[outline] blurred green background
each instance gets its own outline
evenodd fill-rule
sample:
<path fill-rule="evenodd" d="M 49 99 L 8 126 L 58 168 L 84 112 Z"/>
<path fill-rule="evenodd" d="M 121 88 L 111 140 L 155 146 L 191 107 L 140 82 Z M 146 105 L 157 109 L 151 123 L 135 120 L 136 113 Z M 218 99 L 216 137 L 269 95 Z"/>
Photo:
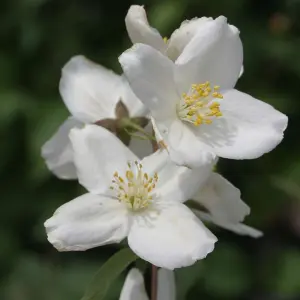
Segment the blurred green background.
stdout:
<path fill-rule="evenodd" d="M 79 299 L 92 276 L 101 265 L 117 248 L 113 245 L 80 253 L 58 253 L 46 240 L 43 223 L 58 206 L 80 194 L 81 189 L 76 182 L 60 181 L 49 173 L 40 156 L 40 147 L 54 132 L 68 114 L 59 96 L 58 89 L 61 68 L 72 55 L 83 54 L 101 64 L 120 72 L 117 58 L 130 44 L 123 21 L 130 4 L 145 4 L 151 24 L 160 30 L 163 36 L 169 36 L 179 25 L 181 21 L 198 16 L 228 16 L 229 22 L 239 27 L 244 45 L 244 60 L 245 72 L 238 84 L 237 88 L 269 103 L 289 116 L 289 124 L 284 141 L 271 153 L 259 159 L 250 161 L 220 161 L 220 171 L 242 191 L 243 199 L 253 208 L 247 223 L 264 231 L 264 237 L 256 240 L 216 229 L 215 233 L 220 238 L 215 251 L 204 260 L 189 268 L 176 271 L 179 299 L 300 299 L 300 144 L 299 140 L 300 118 L 300 0 L 157 0 L 147 1 L 71 0 L 0 0 L 0 124 L 1 142 L 0 153 L 1 199 L 0 222 L 0 300 L 71 300 Z M 119 278 L 107 297 L 112 300 L 118 298 L 123 278 Z"/>

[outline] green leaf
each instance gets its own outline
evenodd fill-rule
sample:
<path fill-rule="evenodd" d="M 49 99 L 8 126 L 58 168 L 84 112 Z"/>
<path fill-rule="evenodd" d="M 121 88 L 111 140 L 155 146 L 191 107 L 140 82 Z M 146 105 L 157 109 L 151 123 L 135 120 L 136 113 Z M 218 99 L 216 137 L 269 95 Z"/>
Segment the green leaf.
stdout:
<path fill-rule="evenodd" d="M 182 300 L 189 299 L 188 297 L 188 293 L 193 286 L 195 285 L 199 285 L 199 282 L 203 280 L 203 278 L 205 275 L 203 262 L 202 261 L 198 261 L 198 262 L 191 266 L 184 268 L 177 269 L 175 275 L 176 273 L 176 286 L 177 298 L 178 300 Z"/>
<path fill-rule="evenodd" d="M 249 289 L 251 282 L 250 266 L 244 253 L 240 251 L 239 247 L 233 244 L 219 242 L 217 249 L 209 255 L 205 262 L 205 267 L 203 279 L 206 291 L 211 295 L 223 299 L 228 298 L 241 298 L 241 295 Z"/>
<path fill-rule="evenodd" d="M 290 298 L 295 297 L 299 295 L 300 289 L 300 280 L 299 282 L 300 271 L 299 267 L 300 263 L 300 256 L 298 248 L 287 248 L 284 250 L 278 252 L 266 266 L 268 272 L 266 277 L 267 281 L 267 285 L 268 291 L 272 291 L 286 299 Z"/>
<path fill-rule="evenodd" d="M 132 251 L 129 247 L 121 250 L 115 254 L 108 260 L 104 264 L 96 274 L 81 300 L 103 300 L 109 288 L 112 283 L 122 272 L 122 271 L 138 258 Z"/>
<path fill-rule="evenodd" d="M 276 188 L 280 189 L 293 199 L 295 199 L 300 200 L 300 188 L 299 184 L 298 184 L 292 180 L 291 180 L 284 178 L 278 177 L 275 177 L 271 178 L 271 180 L 272 184 L 273 183 Z"/>

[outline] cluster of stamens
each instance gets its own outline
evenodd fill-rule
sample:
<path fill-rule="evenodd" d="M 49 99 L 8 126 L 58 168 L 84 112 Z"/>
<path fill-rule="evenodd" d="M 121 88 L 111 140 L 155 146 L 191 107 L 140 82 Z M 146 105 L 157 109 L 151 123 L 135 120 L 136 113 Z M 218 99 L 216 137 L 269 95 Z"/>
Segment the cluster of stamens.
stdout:
<path fill-rule="evenodd" d="M 178 108 L 178 113 L 179 117 L 183 120 L 191 123 L 197 126 L 204 124 L 212 124 L 213 118 L 222 116 L 220 109 L 220 105 L 219 100 L 215 102 L 215 99 L 223 99 L 223 95 L 219 93 L 220 86 L 214 86 L 212 90 L 210 82 L 206 82 L 202 84 L 193 84 L 188 94 L 182 94 L 182 99 L 179 107 Z"/>
<path fill-rule="evenodd" d="M 148 207 L 151 203 L 153 199 L 153 195 L 152 192 L 155 187 L 158 180 L 158 176 L 156 172 L 151 178 L 147 173 L 143 172 L 142 165 L 136 161 L 133 163 L 128 163 L 128 170 L 127 170 L 124 178 L 119 175 L 116 171 L 113 176 L 112 185 L 109 189 L 116 191 L 119 201 L 125 203 L 127 207 L 134 211 L 141 210 Z"/>

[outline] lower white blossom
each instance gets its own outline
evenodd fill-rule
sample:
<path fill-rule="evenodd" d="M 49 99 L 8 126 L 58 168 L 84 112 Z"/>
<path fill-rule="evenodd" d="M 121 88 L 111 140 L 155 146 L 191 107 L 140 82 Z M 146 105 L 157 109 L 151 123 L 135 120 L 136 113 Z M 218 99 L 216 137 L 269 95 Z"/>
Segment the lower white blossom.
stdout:
<path fill-rule="evenodd" d="M 107 119 L 116 119 L 116 106 L 121 100 L 128 110 L 129 116 L 134 117 L 146 116 L 147 111 L 145 107 L 133 93 L 125 78 L 87 59 L 83 56 L 75 56 L 63 67 L 59 87 L 60 93 L 65 104 L 72 116 L 65 121 L 50 140 L 46 142 L 42 148 L 42 155 L 45 160 L 48 167 L 56 176 L 62 179 L 76 179 L 77 177 L 73 159 L 73 153 L 70 140 L 68 136 L 71 128 L 81 128 L 86 124 L 98 122 Z M 131 145 L 133 150 L 142 155 L 149 155 L 151 152 L 151 145 L 149 141 L 136 140 Z"/>
<path fill-rule="evenodd" d="M 210 222 L 241 235 L 248 235 L 252 237 L 257 238 L 262 236 L 262 232 L 246 225 L 241 223 L 250 212 L 249 206 L 242 201 L 240 190 L 233 186 L 232 184 L 219 174 L 212 172 L 208 179 L 206 184 L 197 192 L 193 199 L 203 206 L 208 212 L 205 212 L 194 210 L 196 214 L 204 221 Z"/>
<path fill-rule="evenodd" d="M 121 293 L 119 300 L 147 300 L 149 299 L 146 292 L 145 288 L 143 275 L 141 273 L 138 269 L 133 268 L 129 272 L 125 280 Z M 174 272 L 164 269 L 158 269 L 158 281 L 157 300 L 176 300 L 176 290 L 175 283 Z"/>
<path fill-rule="evenodd" d="M 167 151 L 161 150 L 140 160 L 110 132 L 103 128 L 95 125 L 87 125 L 82 129 L 72 129 L 70 135 L 74 151 L 74 159 L 78 174 L 79 181 L 89 192 L 60 207 L 49 220 L 45 222 L 48 239 L 58 250 L 63 251 L 85 250 L 94 247 L 112 243 L 117 243 L 127 237 L 129 246 L 137 255 L 155 265 L 168 269 L 172 269 L 191 265 L 196 261 L 203 258 L 214 249 L 214 244 L 217 239 L 202 223 L 183 202 L 190 198 L 207 179 L 212 166 L 208 165 L 200 169 L 193 170 L 183 167 L 179 167 L 169 161 Z"/>

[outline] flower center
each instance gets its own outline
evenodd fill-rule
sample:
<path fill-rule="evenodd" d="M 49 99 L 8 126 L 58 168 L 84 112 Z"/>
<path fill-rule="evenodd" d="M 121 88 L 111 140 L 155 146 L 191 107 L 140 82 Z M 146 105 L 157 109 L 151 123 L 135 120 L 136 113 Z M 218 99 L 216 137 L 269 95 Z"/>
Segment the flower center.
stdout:
<path fill-rule="evenodd" d="M 219 99 L 223 99 L 223 95 L 218 92 L 220 87 L 216 86 L 212 89 L 209 82 L 206 82 L 201 84 L 192 84 L 192 85 L 188 94 L 183 93 L 179 104 L 177 107 L 177 113 L 180 119 L 187 122 L 191 123 L 196 126 L 203 124 L 211 124 L 214 118 L 222 116 L 220 109 Z"/>
<path fill-rule="evenodd" d="M 136 161 L 135 160 L 134 164 L 128 163 L 129 170 L 127 170 L 124 178 L 119 175 L 118 172 L 115 172 L 113 178 L 112 182 L 112 186 L 110 186 L 110 189 L 116 191 L 117 196 L 120 202 L 125 203 L 130 210 L 134 211 L 138 211 L 147 208 L 152 202 L 153 196 L 152 192 L 155 187 L 158 180 L 158 176 L 156 172 L 152 178 L 147 173 L 143 172 L 141 164 Z"/>

